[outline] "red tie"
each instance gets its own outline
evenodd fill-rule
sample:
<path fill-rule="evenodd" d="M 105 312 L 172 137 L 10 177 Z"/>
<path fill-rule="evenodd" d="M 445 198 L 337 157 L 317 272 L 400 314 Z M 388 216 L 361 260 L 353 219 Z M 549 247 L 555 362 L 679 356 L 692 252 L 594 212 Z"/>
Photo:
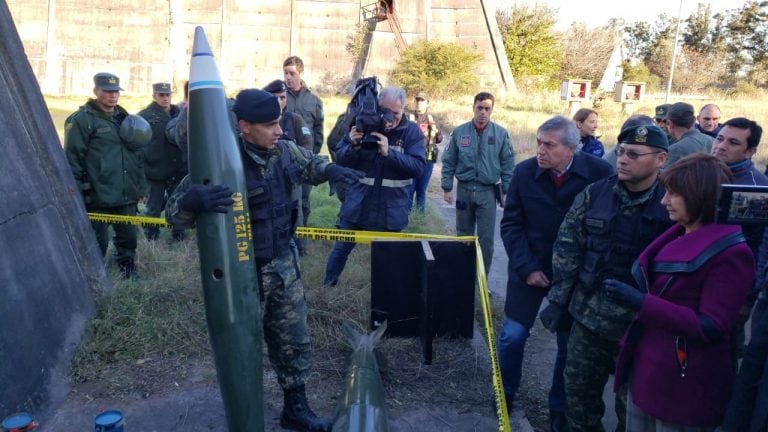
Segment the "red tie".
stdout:
<path fill-rule="evenodd" d="M 555 186 L 558 188 L 564 183 L 566 177 L 566 173 L 557 174 L 553 171 L 550 171 L 550 176 Z"/>

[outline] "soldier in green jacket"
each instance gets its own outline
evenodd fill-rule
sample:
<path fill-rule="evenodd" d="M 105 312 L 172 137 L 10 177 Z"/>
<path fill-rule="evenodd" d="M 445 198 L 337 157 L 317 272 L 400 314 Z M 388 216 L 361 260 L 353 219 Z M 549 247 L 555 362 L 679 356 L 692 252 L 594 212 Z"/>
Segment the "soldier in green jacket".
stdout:
<path fill-rule="evenodd" d="M 178 116 L 180 111 L 179 107 L 171 102 L 171 84 L 162 82 L 153 84 L 153 102 L 137 114 L 147 120 L 152 129 L 152 139 L 145 149 L 144 156 L 144 169 L 149 188 L 146 202 L 145 216 L 154 217 L 159 217 L 165 206 L 166 201 L 187 172 L 187 163 L 185 155 L 178 146 L 168 140 L 165 133 L 165 129 L 169 121 Z M 159 235 L 159 226 L 147 226 L 143 229 L 147 240 L 156 240 Z M 173 226 L 172 233 L 172 238 L 179 241 L 185 238 L 184 230 Z"/>
<path fill-rule="evenodd" d="M 509 188 L 514 166 L 514 153 L 507 130 L 490 120 L 495 100 L 491 93 L 481 92 L 475 96 L 473 105 L 474 119 L 455 128 L 444 151 L 441 184 L 446 202 L 453 204 L 453 188 L 454 176 L 458 181 L 456 200 L 456 230 L 458 236 L 475 235 L 475 225 L 487 274 L 492 261 L 497 203 L 503 206 L 504 196 Z"/>
<path fill-rule="evenodd" d="M 97 73 L 94 77 L 94 98 L 90 99 L 65 121 L 64 150 L 88 212 L 135 216 L 137 211 L 137 204 L 143 196 L 146 186 L 143 164 L 143 149 L 145 141 L 130 139 L 131 129 L 124 133 L 128 140 L 121 138 L 121 127 L 129 114 L 118 103 L 121 90 L 118 77 L 109 73 Z M 114 257 L 124 278 L 131 277 L 135 272 L 135 252 L 137 244 L 137 231 L 135 226 L 127 224 L 112 224 L 115 234 L 113 241 L 115 248 Z M 106 255 L 108 244 L 108 223 L 94 222 L 92 224 L 102 254 Z M 131 119 L 130 125 L 136 124 L 135 119 Z"/>
<path fill-rule="evenodd" d="M 317 155 L 321 150 L 324 138 L 324 114 L 322 100 L 308 88 L 302 77 L 304 70 L 303 60 L 297 56 L 290 56 L 284 60 L 283 65 L 284 80 L 287 88 L 287 103 L 285 111 L 293 113 L 301 117 L 306 125 L 312 130 L 312 152 Z M 309 199 L 312 185 L 305 183 L 302 187 L 302 212 L 299 226 L 306 226 L 311 210 Z M 300 254 L 304 256 L 306 240 L 300 239 L 297 243 Z"/>

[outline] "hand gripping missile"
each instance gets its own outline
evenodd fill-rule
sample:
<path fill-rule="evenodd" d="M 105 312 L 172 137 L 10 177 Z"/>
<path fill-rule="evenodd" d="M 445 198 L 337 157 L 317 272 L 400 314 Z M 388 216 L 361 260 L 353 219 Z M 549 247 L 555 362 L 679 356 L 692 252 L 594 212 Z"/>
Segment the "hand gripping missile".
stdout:
<path fill-rule="evenodd" d="M 343 331 L 353 350 L 350 361 L 345 388 L 340 401 L 340 405 L 332 427 L 333 432 L 388 432 L 388 424 L 383 387 L 374 348 L 386 329 L 386 321 L 380 327 L 370 334 L 362 335 L 345 322 L 342 326 Z"/>
<path fill-rule="evenodd" d="M 212 213 L 201 213 L 196 222 L 207 323 L 228 424 L 230 431 L 264 431 L 263 406 L 261 324 L 258 283 L 255 272 L 244 173 L 236 139 L 228 111 L 225 91 L 211 50 L 202 27 L 197 26 L 195 32 L 190 68 L 188 121 L 189 169 L 192 184 L 223 184 L 233 190 L 234 206 L 228 214 Z"/>

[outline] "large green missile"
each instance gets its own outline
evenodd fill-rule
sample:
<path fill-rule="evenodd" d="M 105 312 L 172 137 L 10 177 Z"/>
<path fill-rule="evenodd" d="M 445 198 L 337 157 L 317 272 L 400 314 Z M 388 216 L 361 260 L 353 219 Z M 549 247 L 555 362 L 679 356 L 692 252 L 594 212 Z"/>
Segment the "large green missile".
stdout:
<path fill-rule="evenodd" d="M 332 430 L 336 432 L 388 432 L 388 423 L 384 393 L 374 348 L 386 329 L 386 320 L 380 327 L 370 334 L 364 335 L 356 331 L 345 322 L 342 327 L 345 335 L 353 350 L 350 361 L 345 388 L 341 398 L 339 408 L 335 418 Z"/>
<path fill-rule="evenodd" d="M 237 142 L 228 112 L 226 96 L 221 78 L 203 28 L 198 26 L 195 31 L 190 68 L 188 121 L 189 171 L 192 183 L 227 185 L 233 192 L 234 205 L 229 213 L 201 213 L 196 221 L 202 280 L 207 321 L 223 402 L 230 431 L 249 432 L 264 430 L 263 406 L 262 346 L 261 324 L 258 281 L 256 276 L 244 173 Z"/>

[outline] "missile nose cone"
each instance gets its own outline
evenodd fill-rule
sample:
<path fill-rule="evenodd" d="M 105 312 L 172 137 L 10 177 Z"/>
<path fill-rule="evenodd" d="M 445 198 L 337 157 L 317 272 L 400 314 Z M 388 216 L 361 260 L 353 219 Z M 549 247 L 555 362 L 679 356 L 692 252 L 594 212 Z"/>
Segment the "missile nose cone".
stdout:
<path fill-rule="evenodd" d="M 212 56 L 213 54 L 202 26 L 197 26 L 195 29 L 192 52 L 192 57 L 203 55 L 208 55 Z"/>
<path fill-rule="evenodd" d="M 196 90 L 206 88 L 219 88 L 223 89 L 223 84 L 211 49 L 202 26 L 197 26 L 195 29 L 192 53 L 190 65 L 190 72 L 189 87 L 190 93 Z"/>

